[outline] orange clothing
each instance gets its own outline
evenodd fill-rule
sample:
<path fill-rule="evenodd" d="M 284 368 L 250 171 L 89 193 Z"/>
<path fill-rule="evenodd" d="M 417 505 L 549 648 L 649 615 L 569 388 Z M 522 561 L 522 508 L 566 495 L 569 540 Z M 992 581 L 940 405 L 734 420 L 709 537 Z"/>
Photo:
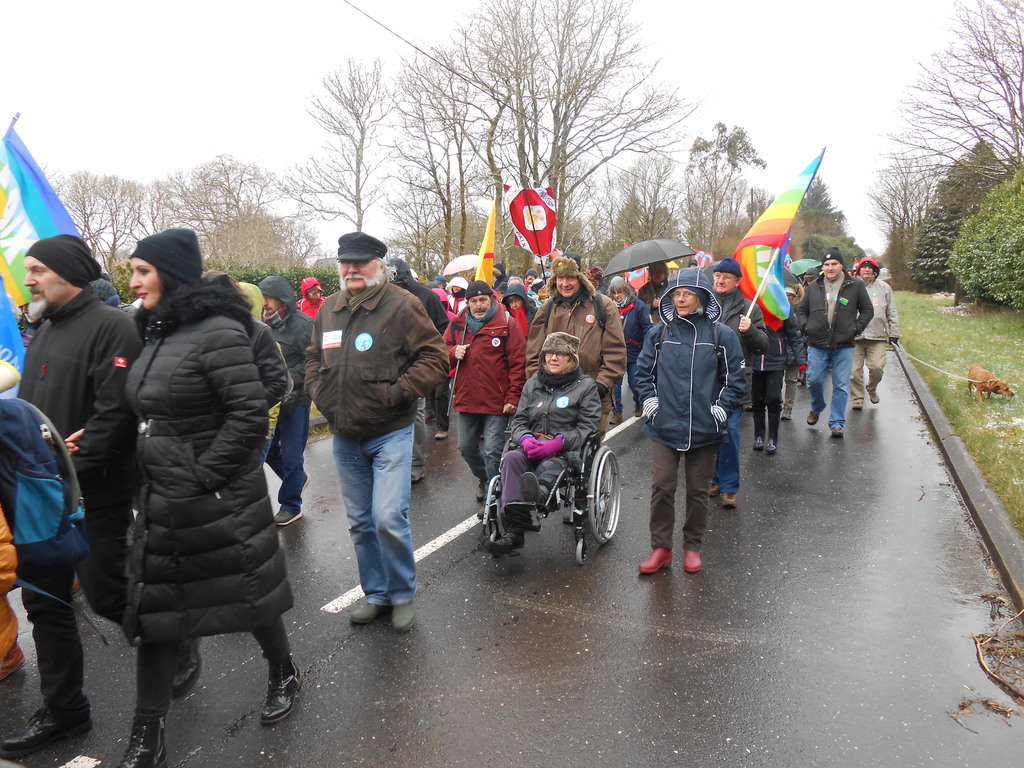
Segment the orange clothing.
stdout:
<path fill-rule="evenodd" d="M 17 560 L 12 535 L 5 516 L 0 509 L 0 660 L 4 659 L 17 640 L 18 630 L 18 625 L 16 616 L 8 603 L 6 595 L 13 587 L 16 576 L 16 570 Z"/>

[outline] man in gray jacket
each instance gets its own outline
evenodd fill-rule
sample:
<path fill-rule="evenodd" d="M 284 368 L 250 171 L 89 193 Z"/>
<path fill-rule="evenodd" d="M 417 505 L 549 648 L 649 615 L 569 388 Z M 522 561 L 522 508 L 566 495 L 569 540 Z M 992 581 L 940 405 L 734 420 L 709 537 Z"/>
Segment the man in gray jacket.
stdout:
<path fill-rule="evenodd" d="M 882 377 L 887 358 L 887 346 L 898 342 L 901 334 L 898 315 L 892 290 L 886 283 L 878 280 L 880 269 L 878 262 L 872 257 L 866 257 L 859 262 L 858 275 L 864 283 L 874 311 L 871 321 L 860 335 L 855 339 L 850 390 L 853 410 L 862 410 L 865 388 L 863 369 L 866 364 L 868 370 L 867 393 L 871 403 L 877 404 L 880 400 L 876 389 Z"/>
<path fill-rule="evenodd" d="M 281 349 L 293 383 L 293 390 L 281 403 L 278 421 L 272 436 L 266 458 L 266 463 L 282 481 L 278 494 L 279 510 L 275 515 L 275 523 L 279 526 L 287 526 L 302 517 L 302 492 L 308 479 L 304 466 L 304 450 L 308 439 L 310 408 L 310 401 L 304 389 L 305 367 L 305 350 L 310 344 L 313 320 L 303 312 L 297 309 L 291 285 L 282 276 L 272 275 L 261 281 L 258 286 L 264 297 L 264 320 L 271 329 Z"/>

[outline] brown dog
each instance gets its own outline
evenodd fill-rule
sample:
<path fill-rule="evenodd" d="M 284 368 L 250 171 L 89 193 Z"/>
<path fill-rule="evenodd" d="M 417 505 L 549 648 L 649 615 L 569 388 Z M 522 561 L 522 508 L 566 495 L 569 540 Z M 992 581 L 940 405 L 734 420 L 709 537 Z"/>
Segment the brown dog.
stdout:
<path fill-rule="evenodd" d="M 991 372 L 986 369 L 980 364 L 973 364 L 969 370 L 967 387 L 969 392 L 973 390 L 978 403 L 983 403 L 982 394 L 989 398 L 992 394 L 1005 395 L 1013 398 L 1014 394 L 1006 383 L 996 379 Z"/>

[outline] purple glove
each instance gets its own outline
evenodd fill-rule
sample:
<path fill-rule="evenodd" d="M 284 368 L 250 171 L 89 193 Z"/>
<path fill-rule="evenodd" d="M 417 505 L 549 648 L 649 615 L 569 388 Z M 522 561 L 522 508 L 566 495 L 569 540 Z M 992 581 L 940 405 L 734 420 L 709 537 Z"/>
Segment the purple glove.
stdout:
<path fill-rule="evenodd" d="M 537 440 L 533 434 L 525 434 L 520 441 L 520 446 L 524 451 L 529 459 L 531 456 L 531 451 L 535 450 L 540 446 L 541 441 Z"/>
<path fill-rule="evenodd" d="M 561 451 L 564 446 L 564 439 L 562 435 L 558 435 L 551 439 L 546 441 L 535 441 L 537 446 L 524 447 L 527 457 L 533 461 L 541 461 L 552 456 Z"/>

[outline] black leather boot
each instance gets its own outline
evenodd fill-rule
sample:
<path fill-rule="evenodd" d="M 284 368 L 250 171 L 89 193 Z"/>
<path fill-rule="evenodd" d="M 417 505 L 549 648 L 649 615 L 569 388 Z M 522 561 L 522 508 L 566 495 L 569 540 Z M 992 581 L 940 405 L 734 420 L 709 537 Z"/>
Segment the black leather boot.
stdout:
<path fill-rule="evenodd" d="M 510 554 L 513 550 L 523 548 L 524 544 L 524 533 L 521 529 L 509 527 L 504 535 L 494 541 L 486 540 L 482 541 L 484 549 L 492 554 L 499 555 Z"/>
<path fill-rule="evenodd" d="M 261 724 L 265 726 L 273 725 L 286 719 L 291 713 L 301 685 L 301 674 L 290 658 L 285 663 L 270 663 L 269 668 L 268 693 L 265 705 L 261 714 Z"/>
<path fill-rule="evenodd" d="M 164 717 L 143 718 L 136 716 L 133 720 L 132 730 L 128 747 L 117 768 L 163 768 L 167 762 L 164 735 Z"/>
<path fill-rule="evenodd" d="M 84 733 L 93 728 L 89 708 L 72 713 L 42 707 L 30 719 L 26 730 L 18 735 L 4 740 L 0 746 L 0 758 L 16 758 L 36 752 L 56 740 Z"/>
<path fill-rule="evenodd" d="M 202 668 L 202 660 L 199 649 L 200 638 L 186 639 L 180 646 L 177 662 L 177 666 L 172 691 L 172 698 L 181 698 L 188 694 L 195 686 L 199 678 Z"/>
<path fill-rule="evenodd" d="M 767 416 L 768 424 L 768 438 L 765 447 L 766 454 L 775 454 L 778 444 L 778 433 L 781 414 L 778 412 L 769 412 Z"/>

